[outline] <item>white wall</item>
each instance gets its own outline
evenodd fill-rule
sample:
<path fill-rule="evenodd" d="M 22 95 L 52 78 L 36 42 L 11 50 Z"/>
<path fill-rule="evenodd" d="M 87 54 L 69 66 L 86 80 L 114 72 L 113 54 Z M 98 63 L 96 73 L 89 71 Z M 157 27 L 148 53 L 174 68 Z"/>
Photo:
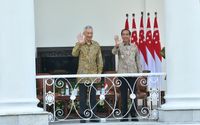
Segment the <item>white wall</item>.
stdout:
<path fill-rule="evenodd" d="M 140 13 L 142 11 L 151 13 L 151 23 L 153 28 L 154 11 L 158 12 L 158 16 L 159 28 L 160 29 L 162 46 L 164 46 L 164 4 L 163 0 L 83 0 L 35 0 L 35 12 L 36 34 L 36 47 L 47 47 L 70 46 L 74 46 L 76 39 L 77 34 L 80 33 L 85 25 L 92 25 L 94 28 L 94 39 L 98 41 L 103 46 L 113 46 L 113 38 L 114 34 L 119 34 L 121 29 L 124 27 L 125 18 L 125 14 L 129 12 L 129 23 L 131 23 L 131 14 L 134 13 L 136 14 L 136 19 L 137 27 L 139 27 Z"/>
<path fill-rule="evenodd" d="M 74 46 L 76 41 L 76 37 L 78 33 L 82 32 L 84 26 L 88 24 L 94 26 L 94 40 L 96 40 L 103 46 L 110 46 L 114 45 L 113 36 L 116 34 L 120 34 L 120 29 L 124 28 L 125 16 L 126 12 L 130 14 L 130 22 L 131 20 L 131 14 L 136 12 L 136 22 L 139 26 L 140 11 L 144 11 L 145 5 L 145 0 L 35 0 L 36 36 L 36 47 L 47 47 L 70 46 Z"/>

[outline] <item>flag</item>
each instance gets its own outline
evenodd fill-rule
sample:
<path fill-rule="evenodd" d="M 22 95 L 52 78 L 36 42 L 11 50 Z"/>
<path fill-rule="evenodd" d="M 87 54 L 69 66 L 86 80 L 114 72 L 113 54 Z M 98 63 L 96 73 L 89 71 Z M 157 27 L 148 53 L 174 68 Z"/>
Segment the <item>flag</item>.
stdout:
<path fill-rule="evenodd" d="M 152 73 L 156 72 L 155 71 L 155 61 L 154 48 L 154 44 L 152 36 L 151 27 L 150 20 L 150 16 L 148 12 L 147 24 L 146 31 L 146 42 L 147 50 L 146 48 L 147 54 L 148 66 L 148 70 Z M 156 89 L 157 87 L 157 79 L 155 77 L 149 76 L 148 78 L 149 88 L 152 89 Z"/>
<path fill-rule="evenodd" d="M 157 13 L 155 13 L 154 24 L 153 36 L 154 48 L 155 52 L 154 50 L 155 60 L 155 72 L 160 72 L 158 73 L 162 72 L 162 62 L 161 49 L 160 36 L 158 28 L 157 15 Z M 162 76 L 158 76 L 158 78 L 156 83 L 157 85 L 155 86 L 159 87 L 161 86 L 162 80 Z"/>
<path fill-rule="evenodd" d="M 126 14 L 126 18 L 125 25 L 125 29 L 129 29 L 129 25 L 128 18 L 128 14 Z"/>
<path fill-rule="evenodd" d="M 136 44 L 137 48 L 138 46 L 138 42 L 137 33 L 135 19 L 135 14 L 133 14 L 132 23 L 132 32 L 131 39 L 131 43 Z"/>
<path fill-rule="evenodd" d="M 142 66 L 142 70 L 147 70 L 147 63 L 148 65 L 147 58 L 146 47 L 144 33 L 143 17 L 143 12 L 141 12 L 140 26 L 139 37 L 139 45 L 138 45 L 140 56 L 140 61 Z"/>
<path fill-rule="evenodd" d="M 153 39 L 155 48 L 154 46 L 155 51 L 154 55 L 155 53 L 155 71 L 158 72 L 162 72 L 162 64 L 161 66 L 162 61 L 162 57 L 160 53 L 161 51 L 160 35 L 158 28 L 157 15 L 157 14 L 158 13 L 155 13 L 154 24 Z"/>
<path fill-rule="evenodd" d="M 155 61 L 154 48 L 154 44 L 152 36 L 151 27 L 149 14 L 148 12 L 147 26 L 146 35 L 146 39 L 147 53 L 148 66 L 148 70 L 152 71 L 150 72 L 155 72 Z"/>

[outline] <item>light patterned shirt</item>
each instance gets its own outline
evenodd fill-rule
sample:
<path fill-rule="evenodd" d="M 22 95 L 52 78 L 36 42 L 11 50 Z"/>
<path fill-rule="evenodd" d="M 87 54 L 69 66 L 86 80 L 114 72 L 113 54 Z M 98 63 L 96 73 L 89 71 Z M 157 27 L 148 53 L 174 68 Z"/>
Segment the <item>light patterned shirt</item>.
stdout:
<path fill-rule="evenodd" d="M 118 55 L 118 71 L 116 72 L 121 73 L 138 73 L 142 72 L 140 61 L 139 53 L 136 45 L 131 43 L 126 45 L 124 43 L 120 43 L 118 48 L 114 47 L 112 50 L 112 53 L 116 55 Z"/>
<path fill-rule="evenodd" d="M 72 55 L 75 57 L 78 57 L 79 55 L 79 62 L 77 74 L 101 74 L 103 69 L 103 63 L 101 50 L 100 46 L 97 42 L 92 40 L 91 44 L 89 45 L 86 43 L 82 45 L 79 44 L 81 43 L 76 43 L 76 44 L 72 51 Z M 84 82 L 86 79 L 82 80 L 78 82 Z M 89 80 L 88 78 L 87 80 Z"/>

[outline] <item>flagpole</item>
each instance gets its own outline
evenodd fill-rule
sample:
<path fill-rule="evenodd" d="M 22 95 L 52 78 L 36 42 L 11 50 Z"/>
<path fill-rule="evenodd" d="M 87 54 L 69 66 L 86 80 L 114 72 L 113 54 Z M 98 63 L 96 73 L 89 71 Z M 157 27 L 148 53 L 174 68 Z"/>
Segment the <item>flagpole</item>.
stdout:
<path fill-rule="evenodd" d="M 126 14 L 126 18 L 128 18 L 128 14 Z"/>
<path fill-rule="evenodd" d="M 127 12 L 126 16 L 125 27 L 125 29 L 129 29 L 129 27 L 128 16 L 129 16 Z"/>
<path fill-rule="evenodd" d="M 147 16 L 150 16 L 150 13 L 148 11 Z"/>
<path fill-rule="evenodd" d="M 157 12 L 155 12 L 155 16 L 157 17 Z"/>

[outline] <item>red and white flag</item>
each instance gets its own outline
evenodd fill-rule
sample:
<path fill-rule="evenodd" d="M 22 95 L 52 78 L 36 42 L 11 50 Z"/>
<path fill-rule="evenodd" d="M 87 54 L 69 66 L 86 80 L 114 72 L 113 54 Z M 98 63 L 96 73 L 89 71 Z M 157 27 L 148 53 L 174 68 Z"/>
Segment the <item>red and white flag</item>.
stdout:
<path fill-rule="evenodd" d="M 126 14 L 126 18 L 125 25 L 125 29 L 129 29 L 129 25 L 128 18 L 128 14 Z"/>
<path fill-rule="evenodd" d="M 152 36 L 151 28 L 150 19 L 149 12 L 148 14 L 146 32 L 146 38 L 147 52 L 148 68 L 148 70 L 152 73 L 156 72 L 155 71 L 155 57 L 154 52 L 155 54 L 154 46 L 154 42 Z M 148 79 L 149 87 L 150 91 L 151 89 L 155 89 L 159 86 L 157 86 L 158 82 L 158 79 L 154 77 L 149 76 Z"/>
<path fill-rule="evenodd" d="M 162 57 L 160 53 L 161 51 L 160 35 L 159 33 L 158 26 L 157 17 L 157 13 L 155 13 L 154 24 L 153 36 L 154 48 L 155 52 L 154 50 L 155 60 L 155 72 L 159 72 L 158 73 L 162 72 Z M 162 82 L 162 77 L 160 77 L 162 76 L 158 77 L 156 84 L 157 87 L 160 87 Z"/>
<path fill-rule="evenodd" d="M 157 13 L 155 13 L 154 24 L 153 39 L 154 43 L 155 55 L 155 72 L 162 72 L 162 57 L 160 53 L 161 51 L 161 50 L 160 35 L 158 27 L 157 17 Z"/>
<path fill-rule="evenodd" d="M 138 40 L 136 27 L 135 18 L 135 14 L 133 14 L 132 23 L 132 29 L 131 42 L 132 43 L 136 45 L 138 48 Z"/>
<path fill-rule="evenodd" d="M 155 63 L 154 48 L 154 44 L 152 36 L 151 27 L 149 13 L 148 14 L 147 24 L 146 35 L 146 39 L 147 53 L 148 66 L 148 70 L 152 71 L 150 72 L 153 73 L 155 72 Z"/>
<path fill-rule="evenodd" d="M 140 24 L 139 39 L 139 44 L 138 48 L 139 46 L 140 57 L 140 61 L 142 66 L 142 70 L 147 70 L 148 61 L 147 60 L 146 44 L 145 41 L 144 32 L 143 17 L 143 11 L 141 14 Z"/>

